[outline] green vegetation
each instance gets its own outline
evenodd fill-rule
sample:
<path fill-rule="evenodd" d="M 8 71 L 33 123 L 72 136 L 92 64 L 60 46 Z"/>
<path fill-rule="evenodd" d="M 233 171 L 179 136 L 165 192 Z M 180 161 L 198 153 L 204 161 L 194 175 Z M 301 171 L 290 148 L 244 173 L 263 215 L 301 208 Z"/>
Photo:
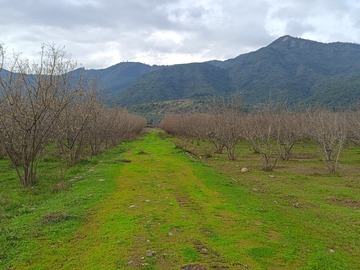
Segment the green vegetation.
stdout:
<path fill-rule="evenodd" d="M 347 43 L 333 43 L 327 44 L 296 38 L 289 36 L 279 38 L 269 45 L 254 52 L 241 55 L 235 58 L 224 61 L 215 61 L 160 67 L 144 74 L 136 79 L 129 87 L 118 92 L 118 97 L 122 105 L 131 106 L 149 102 L 185 99 L 203 99 L 210 96 L 223 96 L 228 97 L 235 94 L 240 95 L 243 102 L 251 109 L 255 105 L 271 102 L 286 102 L 290 107 L 301 108 L 311 106 L 322 106 L 333 109 L 339 109 L 355 107 L 360 97 L 359 83 L 360 61 L 359 57 L 360 45 Z"/>
<path fill-rule="evenodd" d="M 153 71 L 158 69 L 160 67 L 154 66 L 150 66 L 145 64 L 133 62 L 121 62 L 121 63 L 111 66 L 105 69 L 93 70 L 88 70 L 82 69 L 78 70 L 80 74 L 85 74 L 88 79 L 94 79 L 95 77 L 102 89 L 107 89 L 102 94 L 102 98 L 107 104 L 112 105 L 119 105 L 118 94 L 120 92 L 132 85 L 140 76 L 148 72 Z"/>
<path fill-rule="evenodd" d="M 38 172 L 42 179 L 38 184 L 26 189 L 22 187 L 17 179 L 15 171 L 8 160 L 0 160 L 0 265 L 0 269 L 6 269 L 14 265 L 18 266 L 14 269 L 23 268 L 33 268 L 30 262 L 34 259 L 43 260 L 43 250 L 48 248 L 52 252 L 47 259 L 59 256 L 64 256 L 63 251 L 55 249 L 58 244 L 65 242 L 72 238 L 74 234 L 86 221 L 95 204 L 102 199 L 115 188 L 115 180 L 122 163 L 117 162 L 116 157 L 126 149 L 121 146 L 88 161 L 84 160 L 78 164 L 69 168 L 64 167 L 62 159 L 54 157 L 48 157 L 40 162 Z M 39 269 L 56 269 L 56 267 L 45 267 Z"/>
<path fill-rule="evenodd" d="M 241 154 L 238 161 L 228 161 L 224 155 L 218 154 L 206 160 L 197 158 L 175 147 L 171 139 L 155 130 L 134 142 L 124 143 L 114 150 L 108 151 L 93 159 L 77 164 L 66 171 L 60 170 L 58 161 L 51 156 L 40 164 L 39 172 L 45 179 L 31 189 L 21 188 L 7 160 L 0 160 L 0 201 L 1 205 L 0 268 L 11 269 L 177 269 L 187 266 L 204 266 L 199 269 L 330 269 L 335 270 L 356 269 L 360 266 L 356 255 L 360 253 L 359 220 L 360 197 L 358 192 L 360 173 L 360 148 L 348 148 L 343 153 L 340 171 L 335 175 L 328 174 L 320 160 L 313 156 L 314 145 L 307 143 L 296 143 L 292 160 L 279 162 L 277 169 L 270 174 L 260 169 L 258 155 L 252 153 L 247 144 L 240 142 L 237 149 Z M 207 141 L 192 145 L 194 152 L 209 148 Z M 240 173 L 241 166 L 248 166 L 250 172 Z"/>
<path fill-rule="evenodd" d="M 360 250 L 358 229 L 360 225 L 358 218 L 360 206 L 360 197 L 358 193 L 360 173 L 360 152 L 358 147 L 351 147 L 345 150 L 341 158 L 341 168 L 339 173 L 335 175 L 329 174 L 316 154 L 316 146 L 308 142 L 296 144 L 293 159 L 288 161 L 279 161 L 275 171 L 270 173 L 261 170 L 261 158 L 259 154 L 254 154 L 247 143 L 240 142 L 236 151 L 241 154 L 237 162 L 227 161 L 226 154 L 217 154 L 204 162 L 231 180 L 224 180 L 223 185 L 215 187 L 219 192 L 227 194 L 227 198 L 232 198 L 232 208 L 236 205 L 240 207 L 245 220 L 249 219 L 246 224 L 260 227 L 261 231 L 255 240 L 261 239 L 261 246 L 247 249 L 247 255 L 257 261 L 263 268 L 258 266 L 254 269 L 357 269 L 359 265 L 356 255 Z M 211 147 L 207 142 L 196 143 L 184 142 L 176 142 L 192 153 L 200 157 L 205 157 Z M 242 167 L 250 168 L 249 172 L 243 173 L 239 172 Z M 247 195 L 239 193 L 242 188 L 246 189 Z"/>
<path fill-rule="evenodd" d="M 165 115 L 178 114 L 193 112 L 208 111 L 210 106 L 210 100 L 204 100 L 186 99 L 184 100 L 174 100 L 153 102 L 145 103 L 132 106 L 128 109 L 131 113 L 135 113 L 142 116 L 146 118 L 149 124 L 155 125 L 160 123 L 163 119 Z"/>
<path fill-rule="evenodd" d="M 123 105 L 131 105 L 149 102 L 170 100 L 187 99 L 194 99 L 205 98 L 211 96 L 217 96 L 231 93 L 233 89 L 233 86 L 226 70 L 207 63 L 192 63 L 190 64 L 174 65 L 147 73 L 142 76 L 131 86 L 119 95 L 120 100 Z"/>

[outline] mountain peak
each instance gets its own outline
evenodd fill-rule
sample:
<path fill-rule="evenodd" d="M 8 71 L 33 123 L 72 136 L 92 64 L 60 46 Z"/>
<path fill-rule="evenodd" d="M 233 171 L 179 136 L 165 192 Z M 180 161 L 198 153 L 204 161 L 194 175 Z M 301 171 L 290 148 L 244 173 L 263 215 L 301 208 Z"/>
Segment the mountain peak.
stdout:
<path fill-rule="evenodd" d="M 291 42 L 294 41 L 301 40 L 301 38 L 297 38 L 289 35 L 286 35 L 282 36 L 273 41 L 270 45 L 274 44 L 278 44 Z"/>
<path fill-rule="evenodd" d="M 313 45 L 318 44 L 323 44 L 321 43 L 316 41 L 304 39 L 296 37 L 290 36 L 291 35 L 286 35 L 277 39 L 270 44 L 269 43 L 268 47 L 278 49 L 283 49 L 300 48 L 304 48 L 304 47 Z"/>
<path fill-rule="evenodd" d="M 288 41 L 300 39 L 301 38 L 297 38 L 289 35 L 285 35 L 281 37 L 274 41 L 275 42 L 288 42 Z"/>

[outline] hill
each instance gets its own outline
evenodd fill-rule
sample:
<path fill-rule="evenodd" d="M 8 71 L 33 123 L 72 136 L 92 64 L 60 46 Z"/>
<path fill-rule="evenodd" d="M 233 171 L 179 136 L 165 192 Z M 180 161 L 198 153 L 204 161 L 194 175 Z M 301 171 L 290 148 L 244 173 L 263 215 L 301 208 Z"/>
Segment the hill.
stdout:
<path fill-rule="evenodd" d="M 336 42 L 327 44 L 288 36 L 283 36 L 270 44 L 254 52 L 241 55 L 235 58 L 224 61 L 214 61 L 162 67 L 145 73 L 140 76 L 127 88 L 120 91 L 117 97 L 123 105 L 127 106 L 147 102 L 186 99 L 199 99 L 210 96 L 229 96 L 235 94 L 240 95 L 245 103 L 251 106 L 262 102 L 275 101 L 281 101 L 293 106 L 321 105 L 335 108 L 353 106 L 360 98 L 360 79 L 358 75 L 360 71 L 360 45 Z"/>
<path fill-rule="evenodd" d="M 119 95 L 121 103 L 125 105 L 132 105 L 147 102 L 162 101 L 184 99 L 201 99 L 210 96 L 216 96 L 233 93 L 233 83 L 226 70 L 207 63 L 191 63 L 193 64 L 175 65 L 160 69 L 153 72 L 149 72 L 140 77 L 135 83 Z"/>
<path fill-rule="evenodd" d="M 99 85 L 102 90 L 102 99 L 108 103 L 112 105 L 119 102 L 118 101 L 119 92 L 120 93 L 131 86 L 142 75 L 155 70 L 161 69 L 161 66 L 150 66 L 145 64 L 133 62 L 123 62 L 104 69 L 94 70 L 95 69 L 89 70 L 82 69 L 81 72 L 88 78 L 95 78 Z"/>
<path fill-rule="evenodd" d="M 183 104 L 202 104 L 211 97 L 227 97 L 238 96 L 248 109 L 260 103 L 269 102 L 281 102 L 293 107 L 324 106 L 332 109 L 349 108 L 356 106 L 360 99 L 360 45 L 356 44 L 336 42 L 327 44 L 284 35 L 267 46 L 255 51 L 224 61 L 217 60 L 200 63 L 195 63 L 165 66 L 147 65 L 142 63 L 128 62 L 123 62 L 104 69 L 94 70 L 79 69 L 74 71 L 75 78 L 81 73 L 88 79 L 95 78 L 102 91 L 101 99 L 110 105 L 121 105 L 148 114 L 159 115 L 158 108 L 171 107 L 172 101 L 185 101 L 180 107 L 181 111 L 186 110 Z M 6 76 L 4 69 L 0 76 Z"/>
<path fill-rule="evenodd" d="M 358 85 L 360 81 L 357 77 L 360 71 L 360 45 L 345 43 L 333 43 L 327 44 L 285 36 L 278 39 L 266 47 L 254 52 L 240 56 L 217 65 L 228 70 L 230 76 L 233 80 L 236 91 L 241 92 L 248 103 L 255 103 L 268 100 L 285 100 L 291 104 L 317 104 L 335 106 L 347 106 L 349 96 L 354 100 L 360 100 L 360 89 L 354 86 Z"/>

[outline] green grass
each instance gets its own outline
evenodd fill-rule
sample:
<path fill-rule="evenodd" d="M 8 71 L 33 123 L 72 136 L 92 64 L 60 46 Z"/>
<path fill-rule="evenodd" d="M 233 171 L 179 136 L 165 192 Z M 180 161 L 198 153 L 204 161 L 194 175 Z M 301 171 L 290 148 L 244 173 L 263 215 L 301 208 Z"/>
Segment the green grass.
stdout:
<path fill-rule="evenodd" d="M 39 169 L 40 180 L 38 184 L 28 189 L 22 188 L 12 168 L 7 160 L 0 160 L 0 201 L 1 205 L 0 220 L 0 263 L 1 269 L 15 265 L 22 268 L 31 263 L 35 255 L 41 253 L 41 248 L 52 247 L 69 240 L 77 229 L 85 222 L 91 208 L 115 187 L 116 177 L 122 164 L 116 162 L 115 157 L 124 151 L 124 147 L 121 146 L 89 161 L 84 161 L 77 165 L 65 170 L 62 166 L 60 160 L 53 158 L 41 163 Z M 40 267 L 35 269 L 47 269 Z"/>
<path fill-rule="evenodd" d="M 252 153 L 245 143 L 239 143 L 240 160 L 233 162 L 227 161 L 225 155 L 216 155 L 206 160 L 196 158 L 175 147 L 171 140 L 155 131 L 133 142 L 127 143 L 92 160 L 83 163 L 64 171 L 56 159 L 49 159 L 42 163 L 39 171 L 42 178 L 38 186 L 28 190 L 20 188 L 13 170 L 6 160 L 0 160 L 0 200 L 1 206 L 0 269 L 177 269 L 189 265 L 200 265 L 210 269 L 321 269 L 358 269 L 360 265 L 356 254 L 360 254 L 359 211 L 360 148 L 348 148 L 343 154 L 339 173 L 335 175 L 328 174 L 324 165 L 314 153 L 316 147 L 309 143 L 296 145 L 294 160 L 286 162 L 280 162 L 277 169 L 271 173 L 262 171 L 260 157 Z M 193 145 L 192 152 L 200 152 L 210 145 L 203 143 L 199 146 Z M 251 169 L 246 173 L 239 173 L 242 165 Z M 118 162 L 129 159 L 130 163 Z"/>
<path fill-rule="evenodd" d="M 241 156 L 237 162 L 226 161 L 225 155 L 217 155 L 205 161 L 219 172 L 232 180 L 218 185 L 220 181 L 211 181 L 206 183 L 218 191 L 225 189 L 222 193 L 227 195 L 233 205 L 242 201 L 246 209 L 240 209 L 243 214 L 253 209 L 254 213 L 249 213 L 246 220 L 253 220 L 258 215 L 256 223 L 258 227 L 262 227 L 262 235 L 255 238 L 265 240 L 262 247 L 257 247 L 249 250 L 248 255 L 260 264 L 260 269 L 271 269 L 274 263 L 274 269 L 283 269 L 279 266 L 284 264 L 284 269 L 359 269 L 357 255 L 360 251 L 359 218 L 360 196 L 358 192 L 360 175 L 360 148 L 350 148 L 345 150 L 341 159 L 340 171 L 335 175 L 328 174 L 324 165 L 316 155 L 307 155 L 315 153 L 316 147 L 310 143 L 300 144 L 296 146 L 294 159 L 287 162 L 280 162 L 278 168 L 273 172 L 267 172 L 261 171 L 261 161 L 259 156 L 252 153 L 245 143 L 241 143 L 238 150 Z M 239 171 L 242 166 L 250 168 L 249 172 L 244 174 Z M 241 193 L 242 188 L 246 189 L 248 194 Z M 304 155 L 313 157 L 304 159 Z M 282 264 L 277 261 L 281 258 Z M 333 254 L 329 249 L 335 250 Z M 255 209 L 261 205 L 261 209 Z"/>

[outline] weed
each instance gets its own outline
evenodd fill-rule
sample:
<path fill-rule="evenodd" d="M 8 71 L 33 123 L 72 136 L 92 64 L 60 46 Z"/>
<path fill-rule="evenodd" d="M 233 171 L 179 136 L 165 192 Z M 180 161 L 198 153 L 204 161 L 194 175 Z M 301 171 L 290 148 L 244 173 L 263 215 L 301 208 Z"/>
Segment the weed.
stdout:
<path fill-rule="evenodd" d="M 187 247 L 182 249 L 182 255 L 184 256 L 185 260 L 189 262 L 193 262 L 197 260 L 199 256 L 198 252 L 195 248 L 191 247 Z"/>

